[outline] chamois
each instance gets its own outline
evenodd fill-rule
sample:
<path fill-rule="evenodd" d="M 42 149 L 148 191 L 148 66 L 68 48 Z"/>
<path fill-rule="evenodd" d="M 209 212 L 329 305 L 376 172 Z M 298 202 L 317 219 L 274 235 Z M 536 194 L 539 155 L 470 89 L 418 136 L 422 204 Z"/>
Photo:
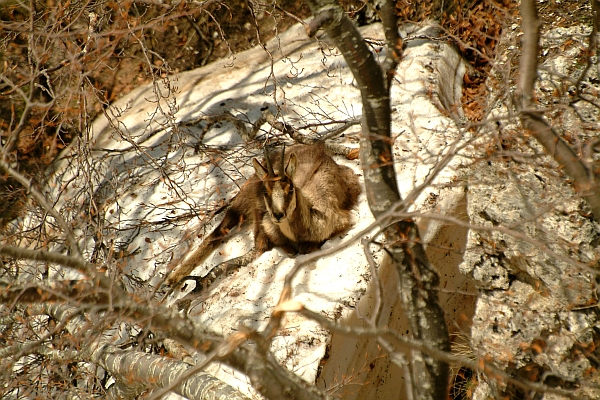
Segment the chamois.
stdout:
<path fill-rule="evenodd" d="M 348 167 L 339 165 L 325 152 L 324 142 L 320 141 L 310 145 L 294 145 L 285 152 L 285 146 L 280 154 L 268 154 L 265 148 L 265 158 L 262 163 L 254 157 L 253 162 L 255 173 L 242 187 L 233 200 L 221 223 L 217 227 L 189 257 L 172 272 L 167 281 L 170 286 L 176 284 L 186 276 L 198 265 L 203 262 L 212 251 L 222 243 L 229 231 L 247 221 L 252 221 L 254 237 L 254 258 L 275 247 L 280 247 L 289 254 L 306 253 L 317 250 L 325 241 L 349 228 L 352 224 L 351 212 L 356 206 L 361 190 L 357 175 Z"/>

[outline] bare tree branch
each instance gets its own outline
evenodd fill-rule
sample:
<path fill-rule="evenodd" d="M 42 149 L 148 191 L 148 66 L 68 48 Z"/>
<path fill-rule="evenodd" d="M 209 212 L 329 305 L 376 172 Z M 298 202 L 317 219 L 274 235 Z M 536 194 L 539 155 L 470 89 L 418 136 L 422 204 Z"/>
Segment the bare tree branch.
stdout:
<path fill-rule="evenodd" d="M 4 171 L 14 178 L 29 191 L 44 210 L 54 217 L 63 230 L 69 243 L 72 254 L 80 259 L 82 256 L 78 246 L 78 242 L 75 238 L 71 229 L 63 218 L 46 199 L 44 195 L 34 188 L 32 182 L 24 176 L 10 167 L 5 161 L 0 159 L 0 171 Z"/>
<path fill-rule="evenodd" d="M 301 307 L 297 312 L 317 322 L 329 330 L 337 332 L 347 336 L 372 338 L 375 337 L 382 339 L 392 347 L 401 348 L 405 350 L 417 350 L 436 359 L 444 361 L 449 364 L 465 366 L 475 371 L 483 373 L 490 379 L 511 383 L 518 387 L 527 390 L 558 394 L 567 398 L 580 400 L 589 399 L 589 397 L 579 396 L 568 390 L 554 388 L 550 386 L 538 383 L 524 381 L 513 377 L 484 360 L 472 360 L 452 353 L 448 351 L 444 351 L 432 346 L 425 341 L 408 338 L 399 334 L 393 330 L 385 328 L 360 328 L 337 324 L 324 316 L 311 310 Z M 417 386 L 423 382 L 416 382 Z"/>
<path fill-rule="evenodd" d="M 515 105 L 521 114 L 521 121 L 525 129 L 531 132 L 564 171 L 567 176 L 573 180 L 574 189 L 586 200 L 592 211 L 594 220 L 600 223 L 600 192 L 598 188 L 598 179 L 595 173 L 587 168 L 580 158 L 558 134 L 545 119 L 541 111 L 535 109 L 533 102 L 534 97 L 533 92 L 535 82 L 537 78 L 540 22 L 537 13 L 537 9 L 534 0 L 522 0 L 521 7 L 523 37 L 518 86 L 515 95 Z"/>
<path fill-rule="evenodd" d="M 169 338 L 177 340 L 207 354 L 209 358 L 215 357 L 215 361 L 221 361 L 247 375 L 261 394 L 270 399 L 287 398 L 292 392 L 299 400 L 322 399 L 327 397 L 297 376 L 280 365 L 271 354 L 266 345 L 261 350 L 242 344 L 250 337 L 245 334 L 234 335 L 226 340 L 214 333 L 207 327 L 182 318 L 177 311 L 160 304 L 151 303 L 131 302 L 129 295 L 103 275 L 95 272 L 94 277 L 99 283 L 99 289 L 110 293 L 110 310 L 122 310 L 123 318 L 136 322 L 147 324 L 168 334 Z M 72 257 L 54 253 L 22 249 L 9 246 L 0 246 L 0 254 L 25 259 L 53 262 L 90 274 L 93 269 L 93 265 Z"/>
<path fill-rule="evenodd" d="M 309 34 L 315 34 L 319 28 L 325 29 L 344 57 L 361 91 L 363 108 L 362 133 L 360 153 L 369 207 L 376 218 L 402 200 L 399 193 L 393 159 L 391 129 L 390 86 L 398 60 L 401 56 L 402 42 L 399 37 L 394 2 L 389 0 L 384 7 L 386 15 L 384 22 L 388 47 L 391 51 L 384 63 L 385 71 L 380 66 L 356 28 L 340 7 L 333 0 L 314 0 L 307 1 L 315 18 L 310 24 Z M 450 350 L 450 343 L 443 311 L 439 304 L 436 288 L 439 278 L 435 269 L 428 260 L 416 225 L 412 219 L 393 223 L 385 231 L 388 243 L 386 250 L 390 255 L 398 271 L 403 304 L 411 324 L 412 333 L 415 337 L 443 350 Z M 449 380 L 448 364 L 414 352 L 412 358 L 413 390 L 417 398 L 436 399 L 446 396 Z"/>

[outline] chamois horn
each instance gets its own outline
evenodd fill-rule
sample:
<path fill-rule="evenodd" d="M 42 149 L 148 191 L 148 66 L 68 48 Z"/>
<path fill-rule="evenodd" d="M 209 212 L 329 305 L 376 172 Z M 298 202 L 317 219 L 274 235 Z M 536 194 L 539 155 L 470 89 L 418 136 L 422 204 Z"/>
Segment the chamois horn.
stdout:
<path fill-rule="evenodd" d="M 285 172 L 284 167 L 285 148 L 285 142 L 282 147 L 281 157 L 280 164 L 279 174 L 282 178 L 283 177 Z"/>
<path fill-rule="evenodd" d="M 273 178 L 275 176 L 271 163 L 268 150 L 268 148 L 266 145 L 263 147 L 265 159 L 265 163 L 267 167 L 267 170 L 269 178 Z"/>
<path fill-rule="evenodd" d="M 266 165 L 268 174 L 270 178 L 274 178 L 275 174 L 271 163 L 267 146 L 264 146 L 265 163 Z M 284 172 L 284 166 L 285 146 L 285 142 L 282 147 L 281 157 L 280 164 L 279 175 L 282 176 Z"/>

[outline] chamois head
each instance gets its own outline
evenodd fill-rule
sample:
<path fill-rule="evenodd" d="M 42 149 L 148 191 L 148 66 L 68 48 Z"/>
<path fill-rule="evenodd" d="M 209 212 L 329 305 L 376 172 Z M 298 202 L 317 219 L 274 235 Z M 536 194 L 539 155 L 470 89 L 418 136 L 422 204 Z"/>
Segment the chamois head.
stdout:
<path fill-rule="evenodd" d="M 253 159 L 253 164 L 256 174 L 263 184 L 264 188 L 263 196 L 266 208 L 273 222 L 278 225 L 286 221 L 287 218 L 293 214 L 297 204 L 297 199 L 293 182 L 293 178 L 296 171 L 297 163 L 297 158 L 293 152 L 285 164 L 285 145 L 283 148 L 280 159 L 280 166 L 277 174 L 273 171 L 270 158 L 265 146 L 265 166 L 256 159 Z"/>

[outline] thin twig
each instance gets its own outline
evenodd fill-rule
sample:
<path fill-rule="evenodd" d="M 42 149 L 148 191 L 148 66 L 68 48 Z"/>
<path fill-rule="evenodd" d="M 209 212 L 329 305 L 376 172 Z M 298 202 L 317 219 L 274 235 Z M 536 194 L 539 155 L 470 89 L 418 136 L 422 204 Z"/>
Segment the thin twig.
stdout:
<path fill-rule="evenodd" d="M 45 196 L 36 189 L 35 188 L 30 180 L 9 166 L 5 161 L 0 159 L 0 171 L 4 171 L 10 175 L 26 188 L 41 206 L 45 210 L 53 216 L 62 228 L 67 238 L 72 254 L 77 258 L 82 259 L 82 255 L 79 249 L 77 240 L 76 240 L 72 231 L 64 219 L 52 205 L 46 200 Z"/>

